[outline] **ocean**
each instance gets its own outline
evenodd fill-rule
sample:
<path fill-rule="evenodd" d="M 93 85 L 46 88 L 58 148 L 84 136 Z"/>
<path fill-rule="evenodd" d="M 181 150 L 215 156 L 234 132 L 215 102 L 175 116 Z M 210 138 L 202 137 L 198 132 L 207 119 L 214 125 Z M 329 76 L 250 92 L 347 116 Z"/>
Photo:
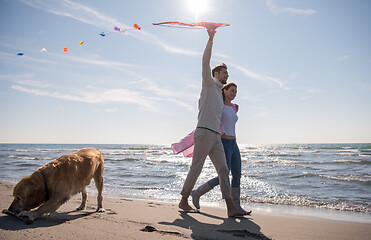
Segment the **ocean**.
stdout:
<path fill-rule="evenodd" d="M 324 216 L 334 219 L 371 223 L 371 143 L 364 144 L 288 144 L 266 145 L 239 145 L 242 159 L 241 197 L 243 205 L 249 208 L 271 212 L 278 211 L 289 213 L 293 212 L 316 217 Z M 178 202 L 180 198 L 180 192 L 188 171 L 192 159 L 173 154 L 169 145 L 123 144 L 0 144 L 0 181 L 16 183 L 24 176 L 32 174 L 37 168 L 65 154 L 69 154 L 85 147 L 91 147 L 98 148 L 102 153 L 105 160 L 105 171 L 104 196 L 140 198 L 172 202 Z M 201 198 L 201 205 L 223 205 L 219 186 Z M 217 175 L 214 167 L 208 158 L 197 182 L 196 187 Z M 88 188 L 88 193 L 97 194 L 93 181 Z"/>

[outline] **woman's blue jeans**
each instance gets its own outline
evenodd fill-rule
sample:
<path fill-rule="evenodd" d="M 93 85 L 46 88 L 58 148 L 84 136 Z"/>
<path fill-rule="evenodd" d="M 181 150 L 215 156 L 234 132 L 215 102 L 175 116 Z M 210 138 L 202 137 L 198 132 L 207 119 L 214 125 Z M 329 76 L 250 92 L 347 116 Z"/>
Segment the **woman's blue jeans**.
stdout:
<path fill-rule="evenodd" d="M 228 169 L 231 171 L 232 175 L 231 187 L 234 188 L 240 187 L 241 169 L 241 158 L 239 149 L 237 144 L 236 139 L 225 139 L 221 138 L 222 141 L 225 153 Z M 209 187 L 213 188 L 218 185 L 219 185 L 219 181 L 218 177 L 216 177 L 208 181 Z"/>

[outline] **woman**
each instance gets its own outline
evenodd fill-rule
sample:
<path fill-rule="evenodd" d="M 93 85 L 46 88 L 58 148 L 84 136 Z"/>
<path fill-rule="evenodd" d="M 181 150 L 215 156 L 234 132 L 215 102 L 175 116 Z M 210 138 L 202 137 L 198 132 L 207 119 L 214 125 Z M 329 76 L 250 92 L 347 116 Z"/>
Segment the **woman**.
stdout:
<path fill-rule="evenodd" d="M 232 198 L 237 208 L 241 210 L 247 212 L 243 210 L 240 204 L 240 189 L 241 167 L 241 158 L 239 149 L 236 140 L 235 125 L 238 119 L 237 113 L 238 109 L 238 105 L 232 103 L 237 93 L 237 85 L 231 82 L 225 85 L 222 89 L 223 98 L 224 102 L 223 111 L 221 119 L 221 136 L 226 158 L 227 163 L 228 167 L 232 174 L 231 188 L 231 192 Z M 219 184 L 219 180 L 217 176 L 206 183 L 202 185 L 191 193 L 193 203 L 196 208 L 200 209 L 199 201 L 200 197 L 212 189 Z M 248 214 L 252 213 L 249 210 Z"/>

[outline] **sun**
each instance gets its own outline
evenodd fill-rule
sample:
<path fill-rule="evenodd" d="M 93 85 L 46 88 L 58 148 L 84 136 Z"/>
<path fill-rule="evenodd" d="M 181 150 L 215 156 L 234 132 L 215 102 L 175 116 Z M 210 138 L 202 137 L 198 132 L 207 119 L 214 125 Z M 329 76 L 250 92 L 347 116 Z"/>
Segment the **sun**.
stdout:
<path fill-rule="evenodd" d="M 194 13 L 196 16 L 197 17 L 201 14 L 206 12 L 208 11 L 210 6 L 209 5 L 208 0 L 187 0 L 188 7 L 190 11 Z"/>

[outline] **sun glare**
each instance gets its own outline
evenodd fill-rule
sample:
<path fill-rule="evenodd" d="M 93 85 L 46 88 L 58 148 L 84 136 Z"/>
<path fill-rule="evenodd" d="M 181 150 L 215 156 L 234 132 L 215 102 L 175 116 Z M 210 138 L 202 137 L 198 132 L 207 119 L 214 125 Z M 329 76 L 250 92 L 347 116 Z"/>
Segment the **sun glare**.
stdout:
<path fill-rule="evenodd" d="M 206 0 L 188 0 L 188 8 L 189 8 L 191 12 L 195 14 L 196 18 L 198 18 L 200 14 L 207 12 L 210 6 L 208 5 L 208 1 Z"/>

